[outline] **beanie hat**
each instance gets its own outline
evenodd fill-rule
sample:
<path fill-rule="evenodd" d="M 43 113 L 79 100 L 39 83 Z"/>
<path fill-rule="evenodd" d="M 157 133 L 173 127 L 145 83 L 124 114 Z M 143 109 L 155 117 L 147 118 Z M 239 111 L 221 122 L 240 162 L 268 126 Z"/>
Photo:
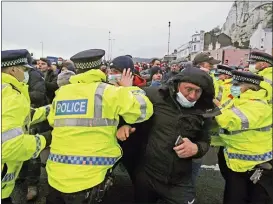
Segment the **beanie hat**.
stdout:
<path fill-rule="evenodd" d="M 61 86 L 66 85 L 70 83 L 69 80 L 71 76 L 75 75 L 76 74 L 72 71 L 67 70 L 62 72 L 58 75 L 57 82 L 58 86 L 61 87 Z"/>
<path fill-rule="evenodd" d="M 152 80 L 153 75 L 157 74 L 158 73 L 164 74 L 163 73 L 160 67 L 156 66 L 154 68 L 153 66 L 150 70 L 150 76 Z"/>
<path fill-rule="evenodd" d="M 126 56 L 120 56 L 113 59 L 113 60 L 110 64 L 110 68 L 113 68 L 121 72 L 123 72 L 124 69 L 126 69 L 130 68 L 133 73 L 134 68 L 134 64 L 132 59 L 130 57 Z"/>

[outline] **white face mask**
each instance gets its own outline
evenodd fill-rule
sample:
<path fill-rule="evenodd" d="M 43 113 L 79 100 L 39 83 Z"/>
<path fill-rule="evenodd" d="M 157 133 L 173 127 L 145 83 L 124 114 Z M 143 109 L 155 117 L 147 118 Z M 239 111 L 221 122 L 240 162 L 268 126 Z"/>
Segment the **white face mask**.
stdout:
<path fill-rule="evenodd" d="M 23 82 L 27 84 L 29 80 L 29 75 L 28 71 L 24 71 L 24 78 Z"/>
<path fill-rule="evenodd" d="M 249 71 L 253 73 L 257 73 L 258 71 L 256 68 L 256 64 L 250 64 L 249 67 Z"/>
<path fill-rule="evenodd" d="M 180 91 L 177 93 L 177 95 L 176 99 L 181 106 L 186 108 L 190 108 L 194 106 L 196 102 L 197 101 L 192 102 L 188 101 Z"/>

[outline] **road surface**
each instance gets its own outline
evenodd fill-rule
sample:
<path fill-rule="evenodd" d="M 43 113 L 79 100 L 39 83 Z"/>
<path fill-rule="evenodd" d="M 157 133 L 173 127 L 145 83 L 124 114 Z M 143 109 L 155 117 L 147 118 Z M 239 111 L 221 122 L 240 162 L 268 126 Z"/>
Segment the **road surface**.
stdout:
<path fill-rule="evenodd" d="M 217 167 L 217 160 L 216 155 L 217 149 L 212 148 L 203 159 L 203 167 L 197 182 L 197 199 L 199 204 L 222 204 L 223 192 L 224 182 Z M 132 203 L 133 197 L 133 191 L 128 174 L 117 167 L 116 176 L 116 182 L 109 192 L 103 204 L 128 204 Z M 35 204 L 45 204 L 45 198 L 48 191 L 48 187 L 46 173 L 44 168 L 42 168 L 42 173 L 40 181 L 40 194 L 38 199 L 34 202 L 28 202 Z M 16 204 L 26 204 L 25 197 L 27 189 L 25 183 L 16 185 L 16 186 L 12 195 L 13 201 Z"/>

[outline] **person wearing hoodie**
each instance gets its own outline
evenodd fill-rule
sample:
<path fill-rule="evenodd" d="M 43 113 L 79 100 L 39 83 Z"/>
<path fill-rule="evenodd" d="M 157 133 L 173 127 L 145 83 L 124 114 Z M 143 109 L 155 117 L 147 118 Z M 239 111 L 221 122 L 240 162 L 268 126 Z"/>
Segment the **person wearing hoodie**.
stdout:
<path fill-rule="evenodd" d="M 157 87 L 161 85 L 162 83 L 163 72 L 162 71 L 160 67 L 152 67 L 150 73 L 151 71 L 151 81 L 150 86 L 155 87 Z"/>
<path fill-rule="evenodd" d="M 213 103 L 214 93 L 213 81 L 208 74 L 196 68 L 186 69 L 169 80 L 167 84 L 157 88 L 151 87 L 143 88 L 154 107 L 154 115 L 146 122 L 136 125 L 125 125 L 119 128 L 117 135 L 119 139 L 124 141 L 124 145 L 128 141 L 131 145 L 130 151 L 135 151 L 130 160 L 124 151 L 123 158 L 127 156 L 127 162 L 131 161 L 130 171 L 135 191 L 135 199 L 136 203 L 156 203 L 159 198 L 168 203 L 175 204 L 186 204 L 195 202 L 195 192 L 191 175 L 192 173 L 192 159 L 201 157 L 205 155 L 209 149 L 210 143 L 210 137 L 208 133 L 210 126 L 211 119 L 205 116 L 208 110 L 215 107 Z"/>

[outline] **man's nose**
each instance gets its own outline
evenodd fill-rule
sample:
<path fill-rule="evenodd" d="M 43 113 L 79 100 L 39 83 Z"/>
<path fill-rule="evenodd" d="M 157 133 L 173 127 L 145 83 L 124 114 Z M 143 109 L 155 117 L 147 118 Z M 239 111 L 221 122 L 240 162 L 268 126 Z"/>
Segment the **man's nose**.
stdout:
<path fill-rule="evenodd" d="M 189 100 L 192 101 L 196 101 L 196 97 L 197 95 L 195 91 L 194 91 L 190 92 L 190 94 L 188 96 Z"/>

